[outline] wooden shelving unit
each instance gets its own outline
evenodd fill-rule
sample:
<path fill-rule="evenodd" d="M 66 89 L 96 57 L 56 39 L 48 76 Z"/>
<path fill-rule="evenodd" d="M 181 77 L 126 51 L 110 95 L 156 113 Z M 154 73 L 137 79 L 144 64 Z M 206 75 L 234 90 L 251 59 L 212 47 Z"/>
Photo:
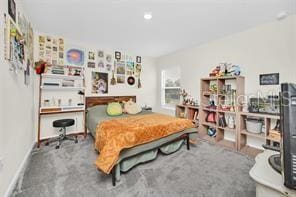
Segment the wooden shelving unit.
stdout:
<path fill-rule="evenodd" d="M 272 121 L 276 121 L 280 119 L 280 116 L 271 115 L 267 114 L 253 113 L 241 112 L 239 115 L 239 126 L 238 145 L 239 143 L 238 150 L 239 150 L 251 156 L 255 156 L 259 153 L 262 152 L 262 149 L 258 148 L 251 147 L 247 145 L 247 138 L 250 137 L 257 138 L 257 139 L 262 141 L 262 145 L 265 144 L 271 146 L 278 146 L 279 148 L 280 142 L 280 138 L 277 138 L 271 137 L 270 132 L 272 129 L 271 124 L 272 126 Z M 264 121 L 265 129 L 262 133 L 258 134 L 257 134 L 247 131 L 246 126 L 245 119 L 248 117 L 253 117 L 260 118 Z"/>
<path fill-rule="evenodd" d="M 228 127 L 229 126 L 223 127 L 219 126 L 218 121 L 219 115 L 230 116 L 234 116 L 236 126 L 238 123 L 240 108 L 239 104 L 242 100 L 242 97 L 239 97 L 239 95 L 244 95 L 245 84 L 244 83 L 244 77 L 240 76 L 226 76 L 224 77 L 210 77 L 201 79 L 201 84 L 200 90 L 201 100 L 199 118 L 200 122 L 199 131 L 199 137 L 203 139 L 222 146 L 236 150 L 238 149 L 237 136 L 238 138 L 238 128 L 237 126 L 233 129 Z M 232 95 L 227 94 L 223 91 L 226 84 L 230 83 L 234 85 L 235 93 L 231 94 Z M 206 119 L 208 112 L 215 113 L 216 117 L 215 122 L 207 122 Z M 231 100 L 234 108 L 233 111 L 226 110 L 221 106 L 225 106 L 225 102 Z M 216 129 L 216 137 L 210 137 L 207 133 L 209 128 Z M 234 140 L 229 140 L 225 138 L 225 131 L 232 133 L 234 136 Z M 208 108 L 210 100 L 214 100 L 216 107 L 214 108 Z M 216 91 L 211 90 L 210 88 L 212 84 L 216 84 Z"/>
<path fill-rule="evenodd" d="M 78 105 L 54 106 L 43 106 L 42 103 L 43 96 L 44 94 L 48 94 L 50 92 L 56 94 L 54 95 L 59 95 L 64 92 L 67 92 L 67 94 L 72 94 L 71 92 L 75 93 L 77 95 L 78 90 L 79 91 L 84 91 L 85 89 L 84 69 L 80 68 L 82 72 L 80 76 L 71 75 L 53 74 L 42 74 L 40 75 L 39 84 L 39 106 L 38 121 L 37 146 L 40 147 L 41 142 L 44 141 L 48 140 L 48 138 L 44 139 L 41 139 L 41 127 L 40 129 L 41 121 L 41 117 L 47 115 L 63 114 L 76 113 L 83 113 L 83 131 L 78 131 L 74 133 L 70 134 L 71 135 L 84 135 L 85 138 L 87 134 L 85 129 L 84 131 L 85 123 L 85 96 L 81 95 L 83 98 L 83 105 Z M 82 81 L 81 86 L 65 87 L 64 88 L 61 84 L 60 86 L 55 86 L 45 85 L 42 83 L 46 80 L 80 80 Z M 69 66 L 63 66 L 66 68 Z"/>
<path fill-rule="evenodd" d="M 199 106 L 182 105 L 176 105 L 175 116 L 181 118 L 185 118 L 190 120 L 197 125 L 198 125 L 199 121 Z"/>

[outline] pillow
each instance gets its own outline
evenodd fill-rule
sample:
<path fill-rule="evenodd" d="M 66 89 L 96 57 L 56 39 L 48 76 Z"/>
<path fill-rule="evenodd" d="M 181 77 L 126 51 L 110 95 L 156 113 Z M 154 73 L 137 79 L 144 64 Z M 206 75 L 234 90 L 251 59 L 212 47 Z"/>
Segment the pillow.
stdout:
<path fill-rule="evenodd" d="M 110 116 L 117 116 L 122 115 L 122 106 L 117 102 L 111 102 L 113 103 L 109 103 L 107 107 L 107 114 Z"/>
<path fill-rule="evenodd" d="M 126 102 L 124 101 L 123 100 L 124 106 L 124 112 L 125 112 L 129 114 L 137 114 L 141 112 L 142 111 L 141 107 L 139 107 L 136 103 L 131 100 L 133 99 L 130 99 L 130 100 Z"/>

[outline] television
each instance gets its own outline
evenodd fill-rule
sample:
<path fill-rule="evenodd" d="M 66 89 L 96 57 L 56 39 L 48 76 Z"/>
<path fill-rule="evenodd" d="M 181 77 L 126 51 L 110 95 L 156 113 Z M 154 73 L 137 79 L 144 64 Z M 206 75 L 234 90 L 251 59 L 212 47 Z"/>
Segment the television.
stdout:
<path fill-rule="evenodd" d="M 284 179 L 284 185 L 289 188 L 296 189 L 296 84 L 287 83 L 283 83 L 281 86 L 281 106 L 280 111 L 281 125 L 280 123 L 281 129 L 281 153 L 280 151 L 281 159 L 281 172 Z"/>

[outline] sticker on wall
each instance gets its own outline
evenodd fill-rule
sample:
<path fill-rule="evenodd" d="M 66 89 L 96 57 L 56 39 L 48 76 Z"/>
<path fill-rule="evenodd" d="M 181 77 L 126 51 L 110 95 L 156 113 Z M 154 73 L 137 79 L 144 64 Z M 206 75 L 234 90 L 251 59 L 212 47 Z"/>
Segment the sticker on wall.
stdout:
<path fill-rule="evenodd" d="M 108 92 L 108 73 L 96 72 L 92 72 L 92 93 L 95 94 L 107 94 Z"/>
<path fill-rule="evenodd" d="M 66 54 L 67 54 L 66 59 L 67 57 L 67 62 L 72 65 L 79 66 L 83 66 L 84 64 L 84 52 L 82 50 L 76 49 L 72 49 L 68 50 Z"/>

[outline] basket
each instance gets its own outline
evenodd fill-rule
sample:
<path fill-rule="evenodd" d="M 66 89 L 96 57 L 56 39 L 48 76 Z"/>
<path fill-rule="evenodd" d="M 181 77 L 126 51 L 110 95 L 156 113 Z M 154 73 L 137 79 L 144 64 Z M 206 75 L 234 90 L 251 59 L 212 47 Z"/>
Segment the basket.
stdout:
<path fill-rule="evenodd" d="M 259 119 L 254 119 L 248 118 L 244 121 L 246 121 L 246 127 L 247 131 L 251 133 L 260 134 L 262 132 L 263 122 L 263 121 Z"/>

